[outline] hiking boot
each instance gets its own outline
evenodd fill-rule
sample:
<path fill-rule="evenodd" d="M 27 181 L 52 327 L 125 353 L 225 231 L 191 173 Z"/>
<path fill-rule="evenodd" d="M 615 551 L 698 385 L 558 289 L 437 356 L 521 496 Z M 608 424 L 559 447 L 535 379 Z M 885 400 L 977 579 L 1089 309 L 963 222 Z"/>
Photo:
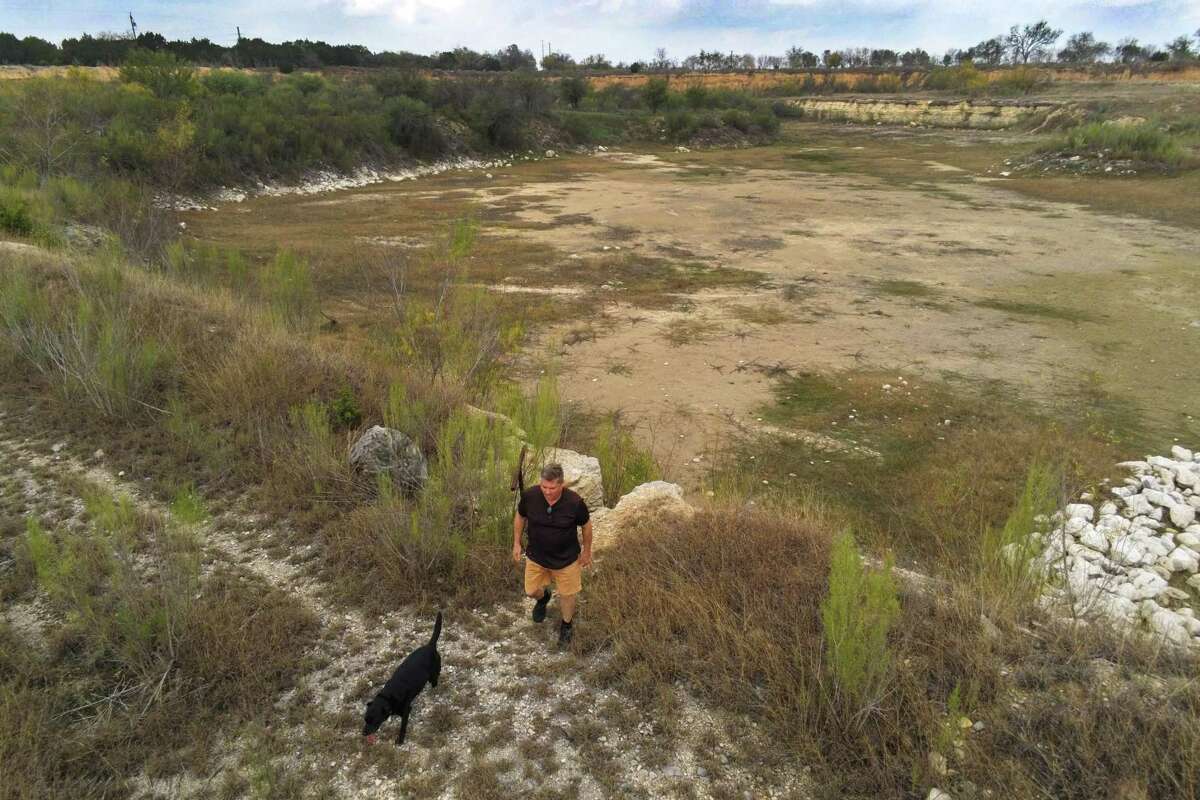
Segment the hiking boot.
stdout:
<path fill-rule="evenodd" d="M 544 590 L 543 597 L 536 602 L 531 615 L 532 621 L 539 624 L 545 620 L 547 611 L 547 606 L 551 598 L 551 592 L 548 588 Z"/>
<path fill-rule="evenodd" d="M 559 631 L 558 644 L 559 649 L 565 649 L 569 646 L 573 636 L 573 627 L 572 623 L 565 622 L 561 622 Z"/>

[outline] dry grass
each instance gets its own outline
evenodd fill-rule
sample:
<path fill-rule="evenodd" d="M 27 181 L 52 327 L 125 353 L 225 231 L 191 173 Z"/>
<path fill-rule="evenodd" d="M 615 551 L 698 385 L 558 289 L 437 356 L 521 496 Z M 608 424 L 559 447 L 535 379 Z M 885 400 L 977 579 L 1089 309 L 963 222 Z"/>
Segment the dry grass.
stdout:
<path fill-rule="evenodd" d="M 827 375 L 797 374 L 777 382 L 775 403 L 764 410 L 764 417 L 786 429 L 817 431 L 841 442 L 847 449 L 834 455 L 797 440 L 764 437 L 746 442 L 713 473 L 712 488 L 721 495 L 744 499 L 785 497 L 801 485 L 815 489 L 851 523 L 860 539 L 874 548 L 893 548 L 904 558 L 942 565 L 952 570 L 968 568 L 976 539 L 987 529 L 1003 523 L 1023 485 L 1030 462 L 1040 454 L 1062 460 L 1068 487 L 1081 488 L 1105 478 L 1130 447 L 1101 441 L 1083 424 L 1066 427 L 1016 399 L 1002 385 L 958 385 L 870 371 L 858 371 Z"/>
<path fill-rule="evenodd" d="M 889 638 L 891 661 L 884 692 L 866 706 L 857 706 L 835 690 L 825 659 L 819 606 L 826 593 L 830 539 L 840 522 L 817 503 L 793 500 L 770 510 L 722 507 L 700 513 L 692 521 L 668 520 L 627 534 L 620 549 L 610 554 L 590 589 L 581 646 L 608 650 L 609 660 L 598 680 L 614 682 L 645 704 L 658 702 L 681 683 L 709 703 L 766 723 L 778 749 L 755 757 L 797 759 L 814 765 L 822 797 L 924 797 L 932 785 L 962 796 L 1095 798 L 1118 786 L 1136 792 L 1128 797 L 1193 797 L 1197 775 L 1186 764 L 1200 746 L 1199 696 L 1188 677 L 1196 664 L 1188 658 L 1167 658 L 1098 630 L 1049 627 L 1032 605 L 1023 607 L 1020 627 L 1001 621 L 1002 633 L 980 622 L 996 601 L 965 575 L 926 587 L 908 586 L 902 593 L 902 613 Z M 1040 634 L 1022 626 L 1032 620 Z M 980 720 L 981 730 L 965 730 Z"/>

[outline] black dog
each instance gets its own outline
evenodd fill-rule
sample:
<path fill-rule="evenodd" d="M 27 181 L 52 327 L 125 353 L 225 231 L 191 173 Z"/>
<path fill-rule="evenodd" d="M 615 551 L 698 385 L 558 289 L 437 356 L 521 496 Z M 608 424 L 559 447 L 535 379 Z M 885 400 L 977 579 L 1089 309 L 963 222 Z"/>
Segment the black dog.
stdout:
<path fill-rule="evenodd" d="M 405 739 L 412 704 L 427 682 L 436 688 L 440 674 L 441 658 L 436 648 L 442 625 L 442 614 L 439 610 L 430 641 L 407 656 L 395 671 L 382 690 L 367 704 L 363 734 L 369 743 L 375 743 L 375 733 L 390 716 L 398 714 L 403 718 L 396 744 L 402 744 Z"/>

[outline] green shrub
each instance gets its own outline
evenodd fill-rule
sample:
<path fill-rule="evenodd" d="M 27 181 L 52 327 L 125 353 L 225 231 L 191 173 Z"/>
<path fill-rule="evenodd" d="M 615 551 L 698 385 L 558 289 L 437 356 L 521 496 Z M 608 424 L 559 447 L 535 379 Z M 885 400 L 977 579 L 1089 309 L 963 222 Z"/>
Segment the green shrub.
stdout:
<path fill-rule="evenodd" d="M 340 391 L 331 405 L 330 410 L 334 424 L 341 429 L 354 428 L 362 423 L 362 414 L 352 387 L 345 386 Z"/>
<path fill-rule="evenodd" d="M 197 86 L 194 69 L 169 52 L 140 49 L 132 49 L 127 57 L 120 70 L 121 81 L 143 85 L 156 97 L 163 99 L 178 99 L 187 97 L 194 92 Z"/>
<path fill-rule="evenodd" d="M 749 133 L 753 124 L 749 113 L 741 109 L 732 108 L 725 110 L 722 114 L 722 122 L 726 125 L 735 129 L 743 133 Z"/>
<path fill-rule="evenodd" d="M 590 90 L 590 86 L 586 78 L 579 75 L 568 75 L 559 81 L 559 91 L 561 99 L 572 109 L 578 109 L 581 103 L 586 97 Z"/>
<path fill-rule="evenodd" d="M 752 125 L 761 131 L 768 134 L 773 134 L 777 132 L 780 126 L 780 120 L 773 110 L 767 109 L 762 109 L 751 114 L 751 121 Z"/>
<path fill-rule="evenodd" d="M 670 140 L 678 142 L 688 140 L 695 132 L 698 125 L 697 118 L 693 113 L 684 110 L 670 111 L 664 118 L 664 129 L 667 136 Z"/>
<path fill-rule="evenodd" d="M 398 96 L 387 101 L 388 128 L 391 139 L 394 143 L 413 155 L 421 158 L 438 156 L 445 152 L 447 145 L 445 138 L 436 121 L 433 111 L 422 101 L 405 96 Z"/>
<path fill-rule="evenodd" d="M 955 91 L 965 93 L 973 96 L 983 92 L 987 89 L 988 83 L 987 76 L 977 68 L 971 60 L 965 60 L 960 64 L 953 67 L 935 69 L 928 74 L 923 87 L 929 89 Z"/>
<path fill-rule="evenodd" d="M 372 79 L 372 83 L 379 95 L 386 98 L 405 96 L 428 104 L 432 98 L 432 93 L 430 81 L 419 73 L 412 70 L 388 70 L 376 75 Z"/>
<path fill-rule="evenodd" d="M 0 230 L 19 236 L 29 237 L 33 235 L 36 225 L 30 203 L 23 193 L 17 190 L 0 186 Z"/>
<path fill-rule="evenodd" d="M 667 81 L 661 78 L 652 78 L 643 85 L 641 92 L 642 101 L 651 113 L 657 113 L 667 102 L 670 94 Z"/>
<path fill-rule="evenodd" d="M 1124 125 L 1097 123 L 1090 123 L 1073 128 L 1043 148 L 1047 150 L 1085 155 L 1103 155 L 1108 158 L 1127 159 L 1169 166 L 1177 166 L 1185 160 L 1185 152 L 1175 137 L 1150 122 L 1133 125 Z"/>
<path fill-rule="evenodd" d="M 702 84 L 693 84 L 684 89 L 684 94 L 687 105 L 694 110 L 698 110 L 704 108 L 708 101 L 708 92 Z"/>
<path fill-rule="evenodd" d="M 879 698 L 890 669 L 890 658 L 887 640 L 889 629 L 901 611 L 891 572 L 891 557 L 880 570 L 865 570 L 852 534 L 847 530 L 835 538 L 832 548 L 828 595 L 821 605 L 821 617 L 823 626 L 828 668 L 842 694 L 860 707 L 871 705 Z"/>
<path fill-rule="evenodd" d="M 616 413 L 605 416 L 597 432 L 595 453 L 600 463 L 604 486 L 604 499 L 606 505 L 612 506 L 624 495 L 640 484 L 661 478 L 661 470 L 650 452 L 637 446 L 631 431 L 623 424 Z"/>
<path fill-rule="evenodd" d="M 1063 492 L 1062 470 L 1039 459 L 1029 465 L 1024 486 L 1012 510 L 1001 527 L 989 527 L 979 539 L 979 558 L 976 583 L 985 593 L 986 612 L 994 618 L 1005 616 L 1004 612 L 1022 608 L 1040 594 L 1044 577 L 1031 560 L 1042 548 L 1034 534 L 1040 526 L 1035 522 L 1039 515 L 1049 515 L 1059 506 Z"/>
<path fill-rule="evenodd" d="M 278 252 L 270 263 L 260 271 L 259 288 L 270 309 L 275 320 L 289 330 L 299 331 L 310 328 L 318 312 L 317 296 L 310 264 L 304 259 L 287 250 Z"/>

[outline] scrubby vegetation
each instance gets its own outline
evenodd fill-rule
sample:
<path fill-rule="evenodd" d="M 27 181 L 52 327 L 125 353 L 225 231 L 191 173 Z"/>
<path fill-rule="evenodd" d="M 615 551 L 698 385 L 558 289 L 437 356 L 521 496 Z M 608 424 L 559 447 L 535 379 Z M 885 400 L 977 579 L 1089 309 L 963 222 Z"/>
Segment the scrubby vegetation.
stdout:
<path fill-rule="evenodd" d="M 1096 122 L 1076 127 L 1044 146 L 1044 150 L 1077 155 L 1115 159 L 1124 159 L 1170 167 L 1180 166 L 1187 158 L 1187 152 L 1176 136 L 1153 123 L 1147 122 L 1129 125 Z"/>

